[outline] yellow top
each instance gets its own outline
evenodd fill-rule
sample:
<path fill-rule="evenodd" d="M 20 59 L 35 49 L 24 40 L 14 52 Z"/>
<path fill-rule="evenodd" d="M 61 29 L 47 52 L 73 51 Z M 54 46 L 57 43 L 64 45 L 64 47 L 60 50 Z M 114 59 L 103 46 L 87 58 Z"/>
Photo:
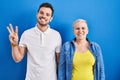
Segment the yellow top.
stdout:
<path fill-rule="evenodd" d="M 95 61 L 94 57 L 90 51 L 89 50 L 84 53 L 75 52 L 73 60 L 73 67 L 72 76 L 72 80 L 94 80 L 93 68 Z"/>

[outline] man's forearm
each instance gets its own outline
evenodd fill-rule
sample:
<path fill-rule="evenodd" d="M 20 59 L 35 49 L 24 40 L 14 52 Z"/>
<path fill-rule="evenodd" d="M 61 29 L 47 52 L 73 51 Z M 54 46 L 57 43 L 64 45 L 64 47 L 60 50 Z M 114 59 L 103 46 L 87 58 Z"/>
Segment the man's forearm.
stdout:
<path fill-rule="evenodd" d="M 21 53 L 18 45 L 14 46 L 12 44 L 12 56 L 15 62 L 20 62 L 22 58 L 22 54 Z"/>

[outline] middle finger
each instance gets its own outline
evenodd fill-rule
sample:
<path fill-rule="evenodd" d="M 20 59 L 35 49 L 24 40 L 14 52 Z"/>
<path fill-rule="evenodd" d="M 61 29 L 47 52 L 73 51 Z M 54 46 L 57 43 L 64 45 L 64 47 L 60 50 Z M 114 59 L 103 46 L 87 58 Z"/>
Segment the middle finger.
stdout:
<path fill-rule="evenodd" d="M 12 24 L 9 24 L 11 32 L 14 32 L 14 30 L 12 26 Z"/>

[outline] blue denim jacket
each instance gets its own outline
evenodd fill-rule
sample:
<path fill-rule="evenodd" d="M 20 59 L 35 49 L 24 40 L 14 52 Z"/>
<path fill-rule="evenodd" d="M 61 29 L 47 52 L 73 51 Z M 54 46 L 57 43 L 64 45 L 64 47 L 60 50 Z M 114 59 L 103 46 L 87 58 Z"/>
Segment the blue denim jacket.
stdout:
<path fill-rule="evenodd" d="M 66 42 L 63 46 L 61 50 L 60 56 L 60 60 L 58 70 L 58 80 L 71 80 L 72 76 L 72 72 L 73 64 L 72 66 L 73 62 L 73 58 L 75 50 L 75 46 L 74 46 L 73 42 Z M 94 80 L 105 80 L 104 66 L 103 61 L 101 50 L 98 44 L 94 42 L 90 42 L 89 50 L 91 51 L 95 59 L 94 72 Z"/>

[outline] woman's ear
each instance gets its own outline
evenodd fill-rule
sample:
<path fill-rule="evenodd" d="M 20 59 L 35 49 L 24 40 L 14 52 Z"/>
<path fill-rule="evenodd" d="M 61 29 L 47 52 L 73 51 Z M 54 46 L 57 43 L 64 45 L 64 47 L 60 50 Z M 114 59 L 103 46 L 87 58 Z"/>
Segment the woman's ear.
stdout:
<path fill-rule="evenodd" d="M 88 35 L 89 31 L 90 30 L 87 30 L 86 35 Z"/>

